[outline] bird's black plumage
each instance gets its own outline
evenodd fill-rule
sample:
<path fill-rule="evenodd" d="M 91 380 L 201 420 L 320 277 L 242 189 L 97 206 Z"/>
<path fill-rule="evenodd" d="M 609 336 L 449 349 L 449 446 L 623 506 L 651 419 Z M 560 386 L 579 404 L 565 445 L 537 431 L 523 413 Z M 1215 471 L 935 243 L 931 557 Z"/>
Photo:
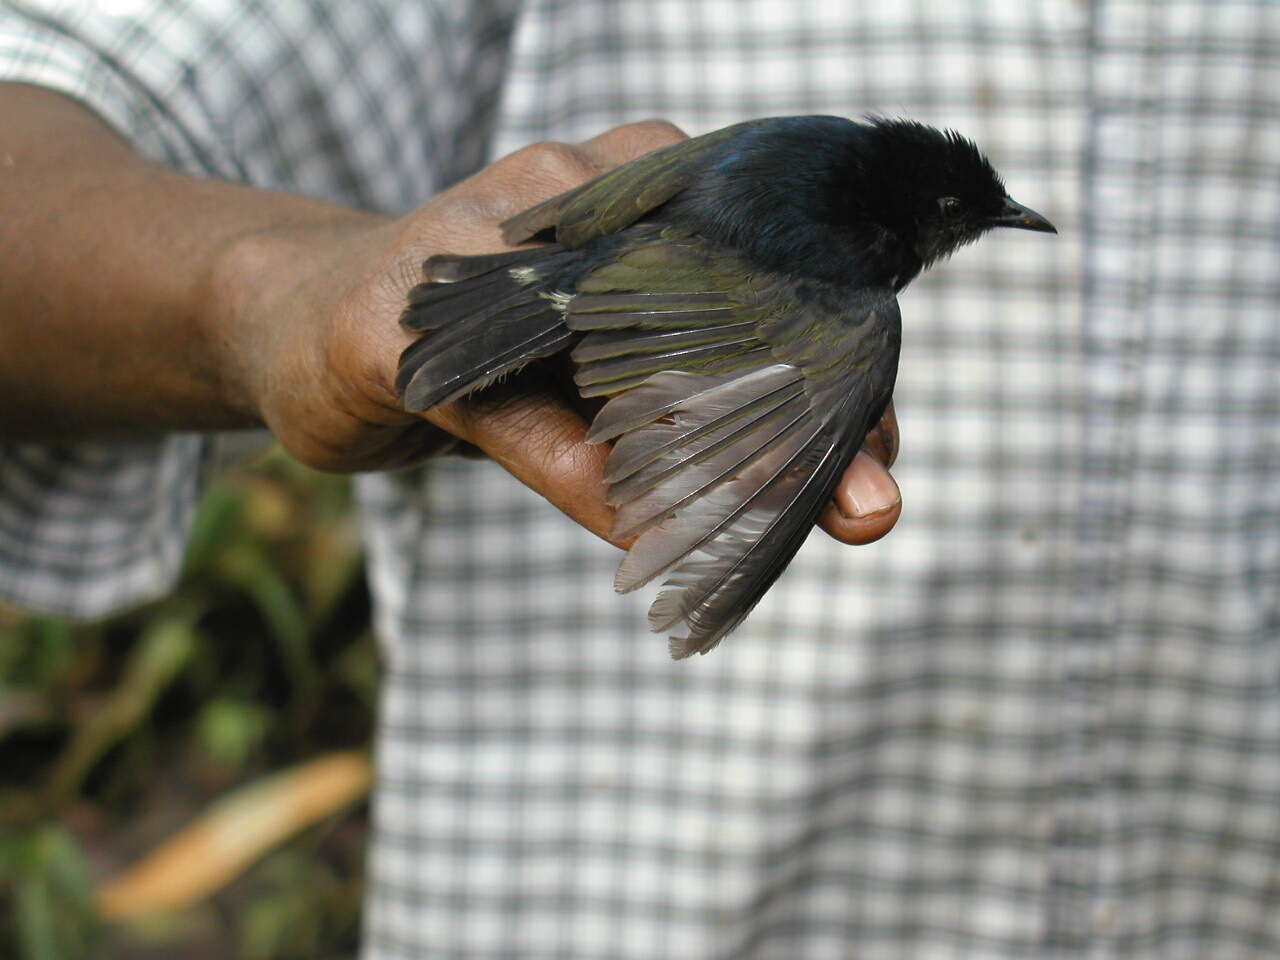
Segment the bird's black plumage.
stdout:
<path fill-rule="evenodd" d="M 901 335 L 896 294 L 924 268 L 997 225 L 1053 231 L 1046 220 L 1009 199 L 995 171 L 969 140 L 912 121 L 813 116 L 750 121 L 659 150 L 514 217 L 503 226 L 509 243 L 546 238 L 548 245 L 479 257 L 433 257 L 424 265 L 428 280 L 413 290 L 401 323 L 425 334 L 402 355 L 398 382 L 407 410 L 424 410 L 483 388 L 534 360 L 570 351 L 583 397 L 610 397 L 591 425 L 590 440 L 615 442 L 605 472 L 620 538 L 638 537 L 617 572 L 616 589 L 630 591 L 668 570 L 666 585 L 649 612 L 653 630 L 684 624 L 686 636 L 671 639 L 674 657 L 708 651 L 742 620 L 794 556 L 892 394 Z"/>

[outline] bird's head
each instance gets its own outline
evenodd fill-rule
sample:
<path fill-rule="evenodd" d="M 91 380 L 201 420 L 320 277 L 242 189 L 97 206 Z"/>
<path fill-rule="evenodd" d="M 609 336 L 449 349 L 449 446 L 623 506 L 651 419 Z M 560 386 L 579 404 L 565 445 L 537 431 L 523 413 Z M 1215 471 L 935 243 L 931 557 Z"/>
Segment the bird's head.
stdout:
<path fill-rule="evenodd" d="M 861 123 L 829 115 L 765 120 L 724 143 L 700 177 L 664 211 L 683 219 L 701 234 L 743 252 L 756 263 L 775 270 L 841 283 L 888 284 L 899 290 L 922 269 L 998 226 L 1057 232 L 1044 217 L 1012 200 L 994 169 L 972 142 L 952 131 L 943 131 L 914 121 L 873 117 Z"/>
<path fill-rule="evenodd" d="M 1057 233 L 1048 219 L 1010 198 L 998 174 L 972 141 L 953 131 L 944 131 L 909 120 L 872 118 L 871 154 L 875 159 L 875 179 L 884 185 L 873 205 L 879 207 L 886 226 L 906 241 L 925 265 L 945 257 L 997 226 Z"/>

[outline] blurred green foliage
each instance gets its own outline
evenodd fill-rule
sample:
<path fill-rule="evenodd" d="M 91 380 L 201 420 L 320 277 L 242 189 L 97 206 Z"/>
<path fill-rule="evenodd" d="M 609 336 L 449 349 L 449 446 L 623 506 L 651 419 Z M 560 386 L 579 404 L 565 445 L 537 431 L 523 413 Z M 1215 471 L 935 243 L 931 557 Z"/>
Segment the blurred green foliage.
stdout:
<path fill-rule="evenodd" d="M 113 874 L 197 817 L 214 800 L 236 786 L 328 750 L 367 747 L 372 734 L 378 670 L 358 535 L 345 480 L 308 471 L 276 452 L 221 479 L 210 489 L 193 530 L 183 577 L 170 597 L 104 622 L 84 626 L 0 609 L 0 956 L 29 960 L 172 957 L 259 960 L 351 957 L 356 949 L 367 821 L 364 806 L 335 816 L 281 846 L 205 904 L 127 924 L 101 922 L 92 911 L 92 884 Z"/>

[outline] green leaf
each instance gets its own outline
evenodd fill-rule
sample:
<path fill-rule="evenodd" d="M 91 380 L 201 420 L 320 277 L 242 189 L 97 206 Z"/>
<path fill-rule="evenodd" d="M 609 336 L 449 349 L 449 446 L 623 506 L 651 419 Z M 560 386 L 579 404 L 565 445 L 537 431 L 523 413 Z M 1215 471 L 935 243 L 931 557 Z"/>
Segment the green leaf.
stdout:
<path fill-rule="evenodd" d="M 207 704 L 200 715 L 196 725 L 197 736 L 203 749 L 218 763 L 233 770 L 239 768 L 248 756 L 260 746 L 272 722 L 271 712 L 256 704 L 241 699 L 221 698 Z"/>
<path fill-rule="evenodd" d="M 120 682 L 100 707 L 92 721 L 79 727 L 71 742 L 59 758 L 51 779 L 51 793 L 55 799 L 65 798 L 76 791 L 87 774 L 104 753 L 126 736 L 147 716 L 160 695 L 176 677 L 198 647 L 199 635 L 194 625 L 201 611 L 196 606 L 182 606 L 164 613 L 145 629 L 132 652 Z"/>
<path fill-rule="evenodd" d="M 3 847 L 4 870 L 12 875 L 20 960 L 80 960 L 88 957 L 97 931 L 92 908 L 92 889 L 87 869 L 77 841 L 58 824 L 47 823 L 35 826 L 12 838 Z"/>

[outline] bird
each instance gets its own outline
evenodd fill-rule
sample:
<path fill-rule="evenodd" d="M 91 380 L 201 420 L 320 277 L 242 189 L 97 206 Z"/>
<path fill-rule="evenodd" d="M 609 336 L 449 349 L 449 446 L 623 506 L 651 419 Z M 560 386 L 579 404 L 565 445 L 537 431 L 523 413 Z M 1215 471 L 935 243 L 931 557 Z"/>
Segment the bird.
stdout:
<path fill-rule="evenodd" d="M 1048 219 L 1011 199 L 998 173 L 969 138 L 906 118 L 797 116 L 749 120 L 656 150 L 518 214 L 501 224 L 507 253 L 430 256 L 399 320 L 404 329 L 420 335 L 401 355 L 395 383 L 405 409 L 417 413 L 476 393 L 538 361 L 569 356 L 578 393 L 600 405 L 589 427 L 588 443 L 613 443 L 604 468 L 608 503 L 617 509 L 613 539 L 632 543 L 616 571 L 615 590 L 626 593 L 668 574 L 647 615 L 651 630 L 668 633 L 672 658 L 708 652 L 741 623 L 798 552 L 846 469 L 892 398 L 900 351 L 901 319 L 896 295 L 924 269 L 997 227 L 1057 233 Z"/>

